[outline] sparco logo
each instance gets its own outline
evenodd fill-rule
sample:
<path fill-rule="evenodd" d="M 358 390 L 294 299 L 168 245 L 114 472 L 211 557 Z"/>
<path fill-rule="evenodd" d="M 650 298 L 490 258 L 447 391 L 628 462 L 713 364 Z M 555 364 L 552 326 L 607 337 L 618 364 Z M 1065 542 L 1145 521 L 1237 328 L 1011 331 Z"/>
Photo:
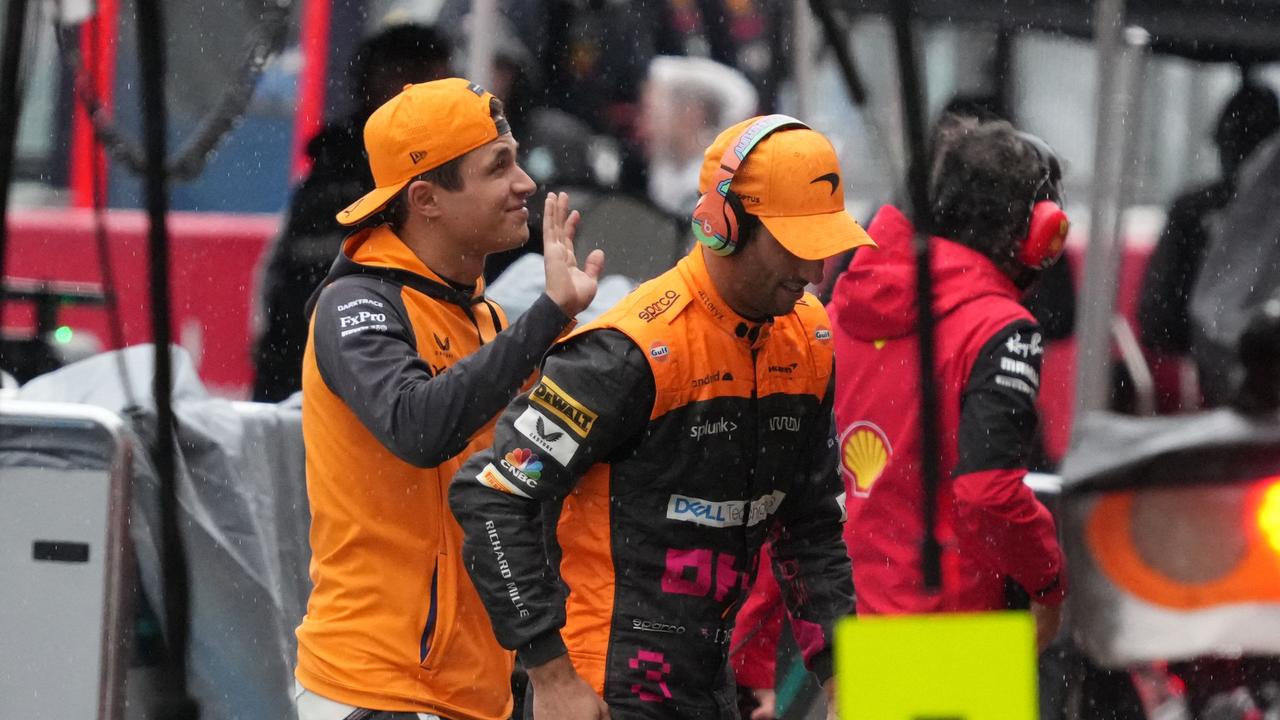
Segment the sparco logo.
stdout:
<path fill-rule="evenodd" d="M 675 290 L 668 290 L 660 297 L 639 312 L 638 317 L 646 322 L 651 321 L 669 309 L 680 296 Z"/>
<path fill-rule="evenodd" d="M 633 629 L 642 631 L 675 634 L 683 634 L 687 631 L 684 625 L 677 625 L 656 621 L 633 618 L 632 623 Z"/>
<path fill-rule="evenodd" d="M 735 423 L 725 418 L 721 418 L 717 420 L 705 422 L 699 425 L 692 426 L 690 429 L 690 438 L 698 440 L 706 436 L 736 431 L 738 427 Z"/>

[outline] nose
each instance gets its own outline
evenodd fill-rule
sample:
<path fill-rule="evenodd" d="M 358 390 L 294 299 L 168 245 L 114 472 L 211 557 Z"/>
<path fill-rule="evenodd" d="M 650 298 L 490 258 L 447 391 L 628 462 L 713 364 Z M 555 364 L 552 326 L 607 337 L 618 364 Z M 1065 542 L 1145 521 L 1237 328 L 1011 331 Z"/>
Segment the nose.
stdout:
<path fill-rule="evenodd" d="M 517 176 L 512 183 L 512 191 L 523 198 L 530 196 L 536 189 L 536 184 L 529 174 L 525 171 L 523 167 L 517 164 L 516 167 Z"/>
<path fill-rule="evenodd" d="M 810 285 L 820 285 L 824 276 L 824 260 L 820 259 L 818 260 L 802 260 L 798 268 L 798 275 Z"/>

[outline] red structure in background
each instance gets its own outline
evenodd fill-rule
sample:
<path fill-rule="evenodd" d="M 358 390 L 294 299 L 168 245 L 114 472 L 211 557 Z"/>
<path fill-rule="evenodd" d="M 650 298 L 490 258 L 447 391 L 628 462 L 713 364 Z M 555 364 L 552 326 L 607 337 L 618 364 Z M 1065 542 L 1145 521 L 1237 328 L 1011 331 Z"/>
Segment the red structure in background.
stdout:
<path fill-rule="evenodd" d="M 275 215 L 235 215 L 177 212 L 170 215 L 173 337 L 191 353 L 200 377 L 213 394 L 238 399 L 249 397 L 253 374 L 250 358 L 251 311 L 256 293 L 256 271 L 280 220 Z M 96 249 L 93 212 L 84 210 L 49 209 L 16 211 L 10 215 L 8 275 L 19 278 L 108 284 Z M 151 341 L 148 303 L 146 217 L 141 211 L 113 211 L 106 214 L 106 227 L 125 343 L 132 345 Z M 111 341 L 107 314 L 103 308 L 64 308 L 58 320 L 78 333 L 90 332 L 109 350 Z M 4 312 L 11 329 L 32 330 L 35 316 L 25 303 L 12 303 Z"/>
<path fill-rule="evenodd" d="M 171 214 L 171 270 L 173 281 L 174 336 L 192 355 L 201 378 L 215 395 L 239 399 L 249 397 L 253 373 L 250 359 L 252 310 L 256 295 L 257 271 L 270 240 L 278 229 L 277 215 L 235 215 L 179 212 Z M 86 210 L 20 210 L 10 216 L 10 274 L 14 277 L 106 284 L 93 237 L 93 214 Z M 119 295 L 124 337 L 127 344 L 150 342 L 145 216 L 139 211 L 112 211 L 106 214 L 116 289 Z M 1048 456 L 1059 461 L 1067 450 L 1073 417 L 1076 348 L 1074 340 L 1052 342 L 1046 350 L 1041 395 L 1043 432 Z M 1122 261 L 1116 311 L 1133 321 L 1143 272 L 1151 247 L 1149 242 L 1129 242 Z M 105 309 L 95 308 L 65 308 L 59 320 L 77 332 L 90 332 L 109 350 L 111 338 Z M 14 329 L 30 330 L 35 322 L 30 308 L 16 302 L 6 309 L 6 317 Z M 1079 243 L 1072 243 L 1067 256 L 1078 276 L 1083 259 Z M 1153 358 L 1158 384 L 1176 383 L 1176 377 L 1162 370 L 1159 358 Z"/>
<path fill-rule="evenodd" d="M 110 115 L 113 107 L 117 41 L 117 19 L 119 0 L 98 0 L 97 14 L 81 27 L 82 71 L 86 76 L 76 80 L 90 90 L 105 112 Z M 93 207 L 94 171 L 102 198 L 106 197 L 107 166 L 105 152 L 95 140 L 93 128 L 82 102 L 76 101 L 73 112 L 70 161 L 71 206 L 79 208 Z"/>

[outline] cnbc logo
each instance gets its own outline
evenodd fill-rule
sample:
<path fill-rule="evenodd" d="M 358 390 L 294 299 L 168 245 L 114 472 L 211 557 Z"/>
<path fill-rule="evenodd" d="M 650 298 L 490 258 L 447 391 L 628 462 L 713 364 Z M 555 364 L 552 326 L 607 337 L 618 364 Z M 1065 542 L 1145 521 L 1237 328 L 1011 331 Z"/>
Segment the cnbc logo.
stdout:
<path fill-rule="evenodd" d="M 527 486 L 532 488 L 537 487 L 543 466 L 537 454 L 526 448 L 518 448 L 507 453 L 501 461 L 501 465 Z"/>

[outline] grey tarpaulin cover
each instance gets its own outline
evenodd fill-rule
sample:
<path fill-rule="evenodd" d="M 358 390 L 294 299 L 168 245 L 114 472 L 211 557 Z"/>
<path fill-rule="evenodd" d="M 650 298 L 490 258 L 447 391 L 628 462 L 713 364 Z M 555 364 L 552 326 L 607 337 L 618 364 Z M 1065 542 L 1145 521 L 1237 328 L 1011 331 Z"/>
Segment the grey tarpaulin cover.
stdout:
<path fill-rule="evenodd" d="M 309 511 L 307 505 L 299 407 L 226 401 L 207 396 L 185 351 L 174 347 L 174 400 L 180 451 L 178 479 L 179 522 L 187 555 L 191 584 L 189 684 L 206 720 L 292 718 L 292 674 L 296 655 L 294 630 L 303 615 L 310 587 L 307 574 Z M 137 437 L 150 439 L 155 433 L 151 399 L 152 347 L 139 345 L 116 353 L 102 354 L 35 379 L 20 389 L 18 399 L 87 403 L 122 414 Z M 134 543 L 142 587 L 153 609 L 163 609 L 157 479 L 146 451 L 134 456 L 130 535 Z M 121 379 L 121 359 L 141 411 L 125 412 L 131 401 Z"/>
<path fill-rule="evenodd" d="M 1109 494 L 1133 490 L 1142 493 L 1170 493 L 1169 513 L 1162 520 L 1169 529 L 1190 528 L 1193 514 L 1207 515 L 1228 506 L 1226 517 L 1247 534 L 1246 517 L 1230 513 L 1230 505 L 1244 495 L 1241 482 L 1280 474 L 1280 417 L 1252 418 L 1227 409 L 1191 415 L 1145 418 L 1095 412 L 1084 419 L 1075 443 L 1063 463 L 1062 527 L 1070 577 L 1069 612 L 1077 643 L 1100 664 L 1116 667 L 1162 659 L 1175 660 L 1207 655 L 1280 654 L 1280 602 L 1244 602 L 1191 610 L 1177 609 L 1146 601 L 1122 587 L 1099 569 L 1098 555 L 1086 540 L 1086 525 L 1098 502 Z M 1225 538 L 1181 535 L 1171 533 L 1181 544 L 1221 544 Z"/>
<path fill-rule="evenodd" d="M 1259 147 L 1240 171 L 1238 194 L 1216 221 L 1209 224 L 1210 241 L 1190 299 L 1191 324 L 1193 332 L 1193 350 L 1207 396 L 1218 403 L 1228 397 L 1239 369 L 1237 350 L 1241 335 L 1255 308 L 1261 305 L 1280 289 L 1280 136 Z"/>

